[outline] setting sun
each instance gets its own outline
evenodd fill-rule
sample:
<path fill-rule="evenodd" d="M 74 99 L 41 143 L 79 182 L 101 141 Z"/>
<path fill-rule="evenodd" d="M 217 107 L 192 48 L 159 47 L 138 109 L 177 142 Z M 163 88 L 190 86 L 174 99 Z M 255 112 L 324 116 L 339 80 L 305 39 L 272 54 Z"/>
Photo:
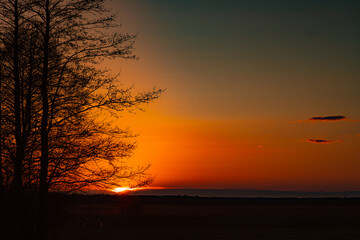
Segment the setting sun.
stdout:
<path fill-rule="evenodd" d="M 113 189 L 113 192 L 117 193 L 121 193 L 129 191 L 134 190 L 134 189 L 127 187 L 121 187 Z"/>

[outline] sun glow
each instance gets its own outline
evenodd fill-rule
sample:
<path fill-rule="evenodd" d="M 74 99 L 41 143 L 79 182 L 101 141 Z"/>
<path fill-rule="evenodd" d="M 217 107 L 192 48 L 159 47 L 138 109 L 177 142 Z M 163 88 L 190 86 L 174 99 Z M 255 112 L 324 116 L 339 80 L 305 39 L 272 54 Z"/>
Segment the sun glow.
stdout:
<path fill-rule="evenodd" d="M 113 192 L 118 193 L 122 193 L 130 191 L 135 190 L 134 188 L 126 187 L 119 187 L 114 189 L 113 188 Z"/>
<path fill-rule="evenodd" d="M 114 188 L 112 191 L 116 193 L 126 193 L 136 191 L 146 190 L 159 189 L 167 189 L 164 187 L 137 187 L 133 188 L 129 187 L 117 187 L 119 188 Z"/>

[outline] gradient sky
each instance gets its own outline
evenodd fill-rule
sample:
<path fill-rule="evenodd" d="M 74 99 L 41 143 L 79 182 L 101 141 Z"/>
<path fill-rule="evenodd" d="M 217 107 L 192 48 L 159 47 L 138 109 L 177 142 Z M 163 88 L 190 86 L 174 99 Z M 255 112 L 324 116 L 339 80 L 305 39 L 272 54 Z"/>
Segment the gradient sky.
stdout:
<path fill-rule="evenodd" d="M 156 176 L 153 186 L 188 188 L 245 188 L 285 190 L 360 190 L 360 121 L 360 45 L 360 1 L 291 1 L 149 0 L 122 0 L 110 2 L 112 10 L 118 12 L 119 23 L 123 24 L 123 31 L 139 34 L 135 44 L 138 61 L 124 61 L 108 62 L 104 63 L 115 72 L 121 72 L 121 81 L 126 85 L 135 84 L 137 91 L 154 87 L 167 88 L 166 92 L 157 102 L 146 107 L 147 111 L 125 116 L 117 122 L 121 126 L 130 126 L 135 132 L 140 133 L 138 148 L 130 164 L 152 163 L 150 172 Z M 339 116 L 346 119 L 306 121 L 313 117 Z"/>

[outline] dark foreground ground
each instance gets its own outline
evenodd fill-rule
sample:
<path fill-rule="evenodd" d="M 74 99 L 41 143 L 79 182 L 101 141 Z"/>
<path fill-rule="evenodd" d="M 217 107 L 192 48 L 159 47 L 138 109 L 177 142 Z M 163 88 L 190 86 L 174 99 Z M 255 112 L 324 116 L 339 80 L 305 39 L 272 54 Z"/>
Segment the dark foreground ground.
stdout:
<path fill-rule="evenodd" d="M 211 239 L 276 240 L 329 240 L 336 239 L 341 240 L 360 239 L 360 199 L 258 199 L 173 197 L 125 196 L 57 196 L 52 208 L 51 239 L 59 240 L 68 239 L 85 239 L 89 240 L 96 239 L 110 240 L 115 239 L 175 239 Z"/>

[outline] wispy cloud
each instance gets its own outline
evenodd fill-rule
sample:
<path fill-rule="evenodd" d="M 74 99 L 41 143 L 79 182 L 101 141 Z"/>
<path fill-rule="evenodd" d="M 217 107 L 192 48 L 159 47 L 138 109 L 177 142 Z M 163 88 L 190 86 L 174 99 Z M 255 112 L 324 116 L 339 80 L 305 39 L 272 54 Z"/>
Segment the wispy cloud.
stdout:
<path fill-rule="evenodd" d="M 346 120 L 348 119 L 344 116 L 340 115 L 335 115 L 337 116 L 318 116 L 309 118 L 308 121 L 337 121 Z"/>
<path fill-rule="evenodd" d="M 327 144 L 336 142 L 341 143 L 345 142 L 343 141 L 345 140 L 339 140 L 333 141 L 335 140 L 318 139 L 307 139 L 307 142 L 318 144 Z"/>
<path fill-rule="evenodd" d="M 328 116 L 316 116 L 309 118 L 305 120 L 300 120 L 290 121 L 291 123 L 306 122 L 335 122 L 339 121 L 356 122 L 360 122 L 360 120 L 347 118 L 346 116 L 340 115 L 332 115 Z"/>
<path fill-rule="evenodd" d="M 307 141 L 311 143 L 322 144 L 327 144 L 335 142 L 331 140 L 319 139 L 308 139 Z"/>

